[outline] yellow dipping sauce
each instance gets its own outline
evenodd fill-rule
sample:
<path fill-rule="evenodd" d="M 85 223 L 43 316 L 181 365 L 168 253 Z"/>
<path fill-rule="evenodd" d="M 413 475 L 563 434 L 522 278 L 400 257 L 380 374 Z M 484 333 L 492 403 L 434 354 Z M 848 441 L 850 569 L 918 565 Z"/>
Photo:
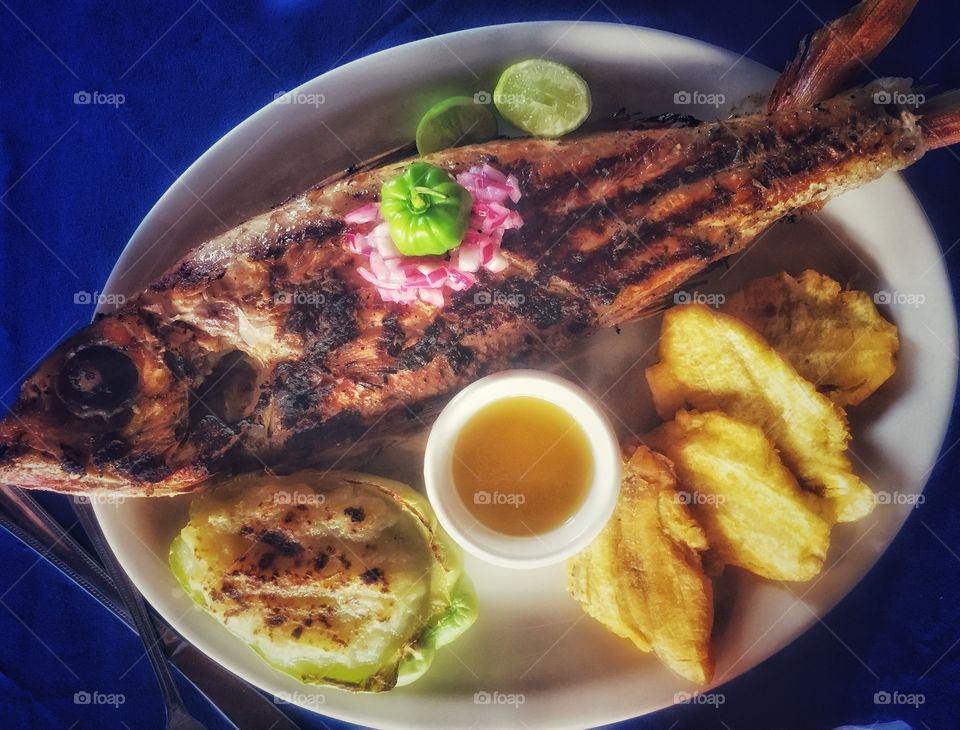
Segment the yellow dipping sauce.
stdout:
<path fill-rule="evenodd" d="M 567 411 L 548 401 L 531 396 L 515 396 L 496 401 L 481 409 L 465 424 L 454 446 L 453 473 L 455 487 L 465 507 L 479 522 L 504 534 L 519 536 L 544 533 L 560 526 L 578 510 L 585 498 L 593 477 L 594 467 L 589 441 L 581 426 Z"/>

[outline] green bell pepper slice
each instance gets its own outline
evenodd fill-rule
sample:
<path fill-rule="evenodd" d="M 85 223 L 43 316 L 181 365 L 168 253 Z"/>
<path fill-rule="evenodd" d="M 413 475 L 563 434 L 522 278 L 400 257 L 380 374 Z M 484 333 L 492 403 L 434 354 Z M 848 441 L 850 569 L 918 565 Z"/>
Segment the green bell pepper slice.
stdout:
<path fill-rule="evenodd" d="M 429 163 L 415 162 L 410 164 L 404 173 L 383 183 L 381 190 L 381 212 L 389 225 L 391 238 L 399 251 L 406 256 L 440 255 L 458 246 L 464 238 L 468 226 L 473 201 L 469 192 L 442 169 Z"/>

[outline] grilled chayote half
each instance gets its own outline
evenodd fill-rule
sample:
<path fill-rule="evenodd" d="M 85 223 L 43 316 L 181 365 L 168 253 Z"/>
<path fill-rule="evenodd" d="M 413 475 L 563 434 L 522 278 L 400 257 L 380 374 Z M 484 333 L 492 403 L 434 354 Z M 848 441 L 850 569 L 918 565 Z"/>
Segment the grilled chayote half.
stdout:
<path fill-rule="evenodd" d="M 189 521 L 171 545 L 170 565 L 189 596 L 276 668 L 310 684 L 329 684 L 361 691 L 383 691 L 415 680 L 427 670 L 437 648 L 454 640 L 475 621 L 477 610 L 472 585 L 463 572 L 461 554 L 439 527 L 426 499 L 410 487 L 388 479 L 352 472 L 300 471 L 288 476 L 250 473 L 212 485 L 192 503 Z"/>

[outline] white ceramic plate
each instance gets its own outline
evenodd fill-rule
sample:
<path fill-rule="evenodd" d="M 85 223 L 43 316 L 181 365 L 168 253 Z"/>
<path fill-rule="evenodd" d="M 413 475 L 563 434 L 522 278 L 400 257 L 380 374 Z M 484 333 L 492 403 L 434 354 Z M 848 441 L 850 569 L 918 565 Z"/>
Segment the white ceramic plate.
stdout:
<path fill-rule="evenodd" d="M 270 103 L 218 142 L 171 187 L 142 223 L 124 251 L 104 291 L 134 293 L 195 244 L 352 163 L 411 139 L 418 115 L 443 96 L 491 89 L 500 70 L 513 60 L 544 55 L 575 67 L 593 88 L 597 118 L 620 107 L 652 114 L 676 109 L 707 118 L 723 115 L 732 103 L 771 86 L 774 73 L 732 53 L 664 32 L 609 24 L 533 23 L 469 30 L 381 52 L 325 74 L 300 88 L 296 103 Z M 562 565 L 527 573 L 467 561 L 481 602 L 481 618 L 463 638 L 440 652 L 429 674 L 413 685 L 379 696 L 307 688 L 270 668 L 188 600 L 166 566 L 166 547 L 185 520 L 188 497 L 98 505 L 98 514 L 110 544 L 143 594 L 180 633 L 227 668 L 265 690 L 338 718 L 380 727 L 579 727 L 606 723 L 662 708 L 691 687 L 584 615 L 565 592 Z M 756 275 L 812 267 L 869 290 L 890 292 L 887 312 L 901 328 L 901 366 L 894 380 L 853 415 L 857 471 L 877 490 L 895 495 L 866 521 L 836 528 L 827 570 L 813 583 L 784 587 L 740 576 L 729 615 L 717 629 L 718 684 L 750 669 L 801 634 L 841 598 L 880 556 L 911 511 L 910 500 L 920 493 L 940 448 L 954 397 L 957 346 L 954 308 L 936 241 L 916 200 L 897 175 L 831 202 L 819 216 L 776 228 L 698 293 L 730 291 Z M 603 396 L 620 431 L 640 430 L 655 422 L 642 370 L 651 360 L 659 323 L 656 319 L 598 335 L 556 368 Z M 365 468 L 420 485 L 422 440 L 413 440 Z M 674 106 L 675 93 L 725 94 L 726 106 Z"/>

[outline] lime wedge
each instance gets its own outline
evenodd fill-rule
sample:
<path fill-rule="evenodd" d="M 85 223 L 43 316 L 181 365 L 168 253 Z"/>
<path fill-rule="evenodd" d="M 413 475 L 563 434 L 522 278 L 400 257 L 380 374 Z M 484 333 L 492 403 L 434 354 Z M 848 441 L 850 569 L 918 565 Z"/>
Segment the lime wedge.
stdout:
<path fill-rule="evenodd" d="M 573 131 L 585 121 L 591 110 L 591 98 L 588 85 L 581 76 L 567 66 L 556 62 L 539 59 L 533 59 L 511 65 L 502 74 L 495 88 L 493 97 L 494 103 L 500 113 L 515 126 L 535 136 L 542 137 L 557 137 Z"/>
<path fill-rule="evenodd" d="M 421 155 L 457 146 L 487 141 L 497 136 L 497 120 L 490 107 L 474 97 L 454 96 L 441 101 L 429 109 L 419 122 L 416 132 L 416 146 Z"/>

